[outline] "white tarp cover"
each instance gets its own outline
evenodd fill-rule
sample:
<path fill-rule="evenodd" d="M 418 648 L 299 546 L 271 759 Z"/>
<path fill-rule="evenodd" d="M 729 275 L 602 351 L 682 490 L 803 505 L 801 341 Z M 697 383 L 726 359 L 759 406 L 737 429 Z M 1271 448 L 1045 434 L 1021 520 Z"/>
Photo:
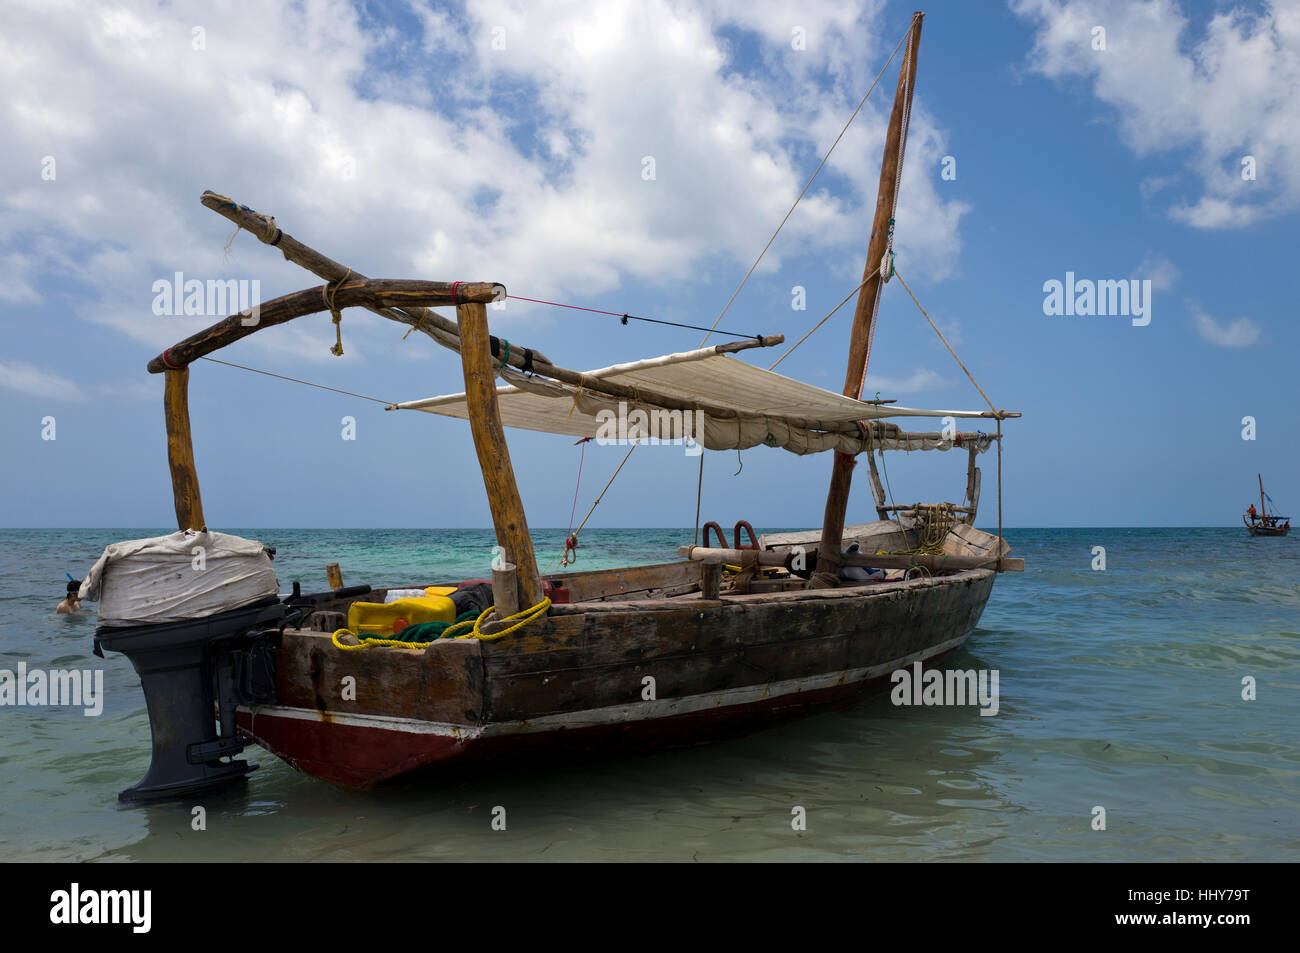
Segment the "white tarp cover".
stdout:
<path fill-rule="evenodd" d="M 948 449 L 952 444 L 935 434 L 891 433 L 867 442 L 855 426 L 857 421 L 894 417 L 982 418 L 980 411 L 927 410 L 862 402 L 753 366 L 710 347 L 586 372 L 587 378 L 615 380 L 624 385 L 648 388 L 686 402 L 719 406 L 735 412 L 737 417 L 704 416 L 702 443 L 709 450 L 743 449 L 764 444 L 803 454 L 833 449 L 855 454 L 870 448 L 911 450 Z M 530 377 L 508 366 L 498 372 L 513 385 L 497 388 L 500 416 L 504 426 L 579 437 L 601 437 L 600 424 L 620 415 L 629 422 L 627 438 L 640 419 L 649 424 L 643 435 L 665 440 L 682 438 L 684 432 L 700 440 L 695 426 L 686 426 L 681 413 L 666 411 L 647 402 L 611 400 L 554 380 Z M 469 414 L 464 393 L 395 404 L 395 409 L 413 409 L 466 420 Z M 991 438 L 969 436 L 983 453 Z"/>
<path fill-rule="evenodd" d="M 109 545 L 84 579 L 80 591 L 80 599 L 100 602 L 98 621 L 102 625 L 158 624 L 201 618 L 238 607 L 279 592 L 271 560 L 261 543 L 228 534 L 187 530 L 160 537 L 120 542 Z"/>

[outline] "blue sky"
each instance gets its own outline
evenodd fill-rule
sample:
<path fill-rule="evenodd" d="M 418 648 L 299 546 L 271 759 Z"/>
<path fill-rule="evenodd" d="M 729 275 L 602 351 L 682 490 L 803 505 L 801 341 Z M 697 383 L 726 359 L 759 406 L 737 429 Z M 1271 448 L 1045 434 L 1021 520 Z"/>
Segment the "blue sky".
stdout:
<path fill-rule="evenodd" d="M 911 4 L 714 4 L 95 4 L 16 4 L 1 43 L 0 263 L 1 434 L 6 446 L 0 526 L 167 526 L 173 518 L 158 379 L 143 370 L 154 353 L 216 319 L 153 315 L 153 282 L 172 277 L 259 279 L 264 299 L 319 283 L 243 233 L 197 203 L 206 187 L 272 214 L 294 236 L 371 276 L 501 280 L 513 293 L 709 326 L 909 23 Z M 1300 170 L 1300 13 L 1291 4 L 1019 1 L 928 4 L 897 230 L 898 268 L 997 405 L 1026 415 L 1006 425 L 1003 502 L 1007 526 L 1232 525 L 1253 495 L 1257 471 L 1283 509 L 1300 498 L 1296 376 Z M 191 407 L 205 511 L 212 526 L 488 526 L 489 518 L 467 426 L 203 363 L 191 371 Z M 856 284 L 862 274 L 893 66 L 720 326 L 799 338 Z M 344 358 L 334 358 L 327 314 L 260 332 L 219 357 L 395 402 L 462 389 L 458 357 L 376 316 L 350 311 L 343 316 Z M 832 461 L 758 448 L 706 455 L 704 517 L 767 526 L 817 525 Z M 577 369 L 698 347 L 701 334 L 513 302 L 489 315 L 497 333 Z M 982 401 L 896 282 L 885 286 L 867 387 L 912 406 L 979 408 Z M 592 520 L 598 526 L 687 526 L 694 520 L 696 459 L 665 447 L 638 450 Z M 532 526 L 567 524 L 579 455 L 570 438 L 510 431 L 512 452 Z M 1044 315 L 1044 283 L 1070 273 L 1093 280 L 1151 279 L 1151 319 Z M 897 499 L 960 499 L 965 481 L 961 455 L 891 455 L 888 470 Z M 781 364 L 781 372 L 837 391 L 843 379 L 851 305 Z M 588 447 L 580 514 L 624 456 L 620 447 Z M 871 519 L 870 490 L 858 479 L 848 518 Z M 994 457 L 985 455 L 985 525 L 992 514 Z M 807 310 L 791 310 L 792 287 L 807 288 Z M 356 440 L 341 440 L 343 416 L 356 417 Z M 1241 439 L 1244 416 L 1256 418 L 1256 440 Z M 956 179 L 941 178 L 944 156 L 956 159 Z M 1254 157 L 1255 179 L 1242 179 L 1242 157 Z"/>

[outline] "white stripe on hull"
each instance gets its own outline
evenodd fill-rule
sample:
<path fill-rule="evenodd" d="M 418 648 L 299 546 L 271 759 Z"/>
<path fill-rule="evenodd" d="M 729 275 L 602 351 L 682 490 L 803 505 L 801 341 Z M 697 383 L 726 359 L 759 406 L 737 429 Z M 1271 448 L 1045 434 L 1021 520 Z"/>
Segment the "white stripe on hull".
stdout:
<path fill-rule="evenodd" d="M 958 648 L 966 641 L 968 634 L 900 658 L 873 666 L 676 698 L 642 701 L 631 704 L 541 716 L 532 719 L 490 723 L 482 726 L 467 726 L 386 715 L 360 714 L 282 706 L 257 705 L 246 709 L 252 716 L 250 729 L 255 735 L 257 717 L 265 716 L 314 721 L 408 733 L 444 736 L 460 741 L 509 735 L 576 729 L 665 718 L 750 704 L 771 699 L 871 680 L 912 664 Z"/>

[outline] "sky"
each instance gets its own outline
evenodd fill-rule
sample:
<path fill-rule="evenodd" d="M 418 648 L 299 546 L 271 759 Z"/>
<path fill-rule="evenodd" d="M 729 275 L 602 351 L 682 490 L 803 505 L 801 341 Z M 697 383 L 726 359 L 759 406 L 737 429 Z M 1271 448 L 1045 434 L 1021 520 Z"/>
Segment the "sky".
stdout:
<path fill-rule="evenodd" d="M 484 2 L 118 3 L 9 0 L 0 39 L 0 323 L 1 527 L 166 527 L 173 519 L 159 377 L 144 371 L 151 356 L 223 316 L 156 314 L 157 281 L 258 280 L 262 301 L 320 282 L 198 203 L 205 188 L 272 215 L 294 237 L 371 277 L 501 281 L 512 294 L 708 327 L 714 322 L 907 28 L 914 7 L 893 2 Z M 1007 527 L 1234 525 L 1256 494 L 1257 472 L 1281 510 L 1300 505 L 1297 379 L 1300 222 L 1300 3 L 1070 0 L 937 1 L 927 6 L 896 224 L 897 269 L 996 406 L 1025 415 L 1005 423 L 1002 505 Z M 467 425 L 200 361 L 189 381 L 195 452 L 209 527 L 477 527 L 491 524 Z M 798 339 L 861 281 L 897 64 L 896 58 L 718 327 Z M 354 308 L 343 313 L 341 358 L 328 313 L 253 334 L 217 357 L 392 402 L 463 390 L 459 357 L 401 326 Z M 705 455 L 701 518 L 771 527 L 819 526 L 832 460 L 759 447 Z M 493 332 L 572 368 L 590 368 L 699 347 L 702 333 L 513 300 L 488 312 Z M 866 390 L 910 406 L 982 408 L 984 402 L 896 280 L 883 289 Z M 678 447 L 641 447 L 606 495 L 589 526 L 692 526 L 699 461 Z M 511 453 L 532 527 L 568 525 L 581 453 L 571 438 L 509 430 Z M 890 454 L 886 465 L 895 500 L 962 500 L 966 454 Z M 781 364 L 780 372 L 838 392 L 844 378 L 852 302 Z M 1138 280 L 1146 314 L 1047 314 L 1050 282 Z M 580 519 L 626 451 L 588 445 L 576 505 Z M 982 526 L 994 519 L 996 457 L 983 455 Z M 875 518 L 862 473 L 850 497 L 849 522 Z M 766 367 L 780 352 L 749 350 L 741 358 Z"/>

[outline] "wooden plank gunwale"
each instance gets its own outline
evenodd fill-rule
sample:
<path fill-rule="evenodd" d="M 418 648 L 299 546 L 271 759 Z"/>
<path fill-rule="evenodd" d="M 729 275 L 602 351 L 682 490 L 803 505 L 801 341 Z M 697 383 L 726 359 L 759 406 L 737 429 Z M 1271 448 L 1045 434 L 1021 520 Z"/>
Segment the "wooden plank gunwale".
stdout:
<path fill-rule="evenodd" d="M 242 710 L 241 725 L 255 739 L 298 767 L 339 783 L 365 786 L 425 764 L 498 751 L 507 736 L 528 745 L 549 743 L 561 735 L 590 734 L 582 745 L 624 744 L 633 733 L 652 745 L 691 725 L 689 741 L 705 741 L 734 722 L 810 708 L 849 697 L 896 666 L 954 651 L 976 626 L 997 575 L 992 570 L 971 570 L 946 576 L 837 589 L 741 594 L 708 601 L 696 595 L 667 599 L 635 599 L 557 606 L 546 621 L 493 641 L 447 640 L 422 651 L 377 647 L 361 652 L 341 652 L 325 633 L 285 630 L 277 705 Z M 347 674 L 356 678 L 356 699 L 342 701 L 336 688 Z M 657 698 L 644 699 L 645 676 L 654 677 Z M 325 744 L 326 737 L 352 754 Z"/>

